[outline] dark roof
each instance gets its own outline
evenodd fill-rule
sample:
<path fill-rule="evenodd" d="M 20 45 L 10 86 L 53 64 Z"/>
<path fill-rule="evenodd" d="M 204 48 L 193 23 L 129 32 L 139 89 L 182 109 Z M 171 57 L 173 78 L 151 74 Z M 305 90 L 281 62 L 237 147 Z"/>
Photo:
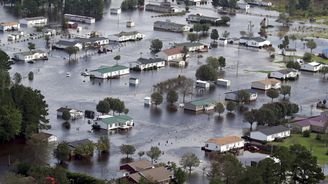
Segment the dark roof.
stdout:
<path fill-rule="evenodd" d="M 62 45 L 70 47 L 70 46 L 74 46 L 78 43 L 80 43 L 78 41 L 74 41 L 64 40 L 59 40 L 59 41 L 55 43 L 58 45 Z"/>
<path fill-rule="evenodd" d="M 137 172 L 143 171 L 147 169 L 150 169 L 154 167 L 152 163 L 150 161 L 146 160 L 142 159 L 144 160 L 140 160 L 125 164 L 124 164 L 120 167 L 121 171 L 123 167 L 127 165 L 127 166 L 131 167 L 134 171 L 139 171 Z"/>
<path fill-rule="evenodd" d="M 289 68 L 285 69 L 284 69 L 277 71 L 283 74 L 289 74 L 291 72 L 297 72 L 297 70 Z"/>
<path fill-rule="evenodd" d="M 160 58 L 150 58 L 148 59 L 144 58 L 140 58 L 136 61 L 141 64 L 145 64 L 154 63 L 161 62 L 164 60 Z"/>
<path fill-rule="evenodd" d="M 239 90 L 227 92 L 225 94 L 233 93 L 237 94 L 241 91 L 245 91 L 251 94 L 257 94 L 257 91 L 253 89 L 243 89 Z"/>
<path fill-rule="evenodd" d="M 61 108 L 57 109 L 57 112 L 63 112 L 67 110 L 68 111 L 73 110 L 71 108 L 63 107 L 59 107 Z"/>
<path fill-rule="evenodd" d="M 274 126 L 270 127 L 262 128 L 258 130 L 257 131 L 262 133 L 266 135 L 271 135 L 283 132 L 290 130 L 290 129 L 282 125 L 278 125 L 280 126 Z"/>
<path fill-rule="evenodd" d="M 102 40 L 108 40 L 108 38 L 102 37 L 93 37 L 89 38 L 78 38 L 76 39 L 82 42 L 94 42 Z"/>
<path fill-rule="evenodd" d="M 77 146 L 89 143 L 92 143 L 92 141 L 88 139 L 81 139 L 83 140 L 71 141 L 73 142 L 68 142 L 69 147 L 75 149 Z"/>

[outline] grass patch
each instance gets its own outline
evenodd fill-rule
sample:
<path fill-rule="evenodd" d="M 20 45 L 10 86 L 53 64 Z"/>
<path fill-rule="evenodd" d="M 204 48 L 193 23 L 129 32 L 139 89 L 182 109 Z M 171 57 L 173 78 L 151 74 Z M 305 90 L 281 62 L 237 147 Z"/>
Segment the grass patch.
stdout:
<path fill-rule="evenodd" d="M 325 59 L 321 57 L 317 56 L 312 56 L 312 60 L 314 61 L 321 62 L 327 64 L 328 64 L 328 59 Z"/>
<path fill-rule="evenodd" d="M 305 147 L 312 152 L 313 155 L 316 156 L 319 164 L 327 164 L 328 162 L 328 155 L 326 155 L 328 148 L 324 142 L 325 141 L 322 141 L 316 140 L 316 135 L 318 134 L 312 133 L 311 133 L 310 137 L 304 137 L 300 134 L 292 134 L 291 137 L 290 137 L 286 139 L 282 142 L 274 142 L 270 144 L 288 147 L 294 144 L 299 144 Z"/>

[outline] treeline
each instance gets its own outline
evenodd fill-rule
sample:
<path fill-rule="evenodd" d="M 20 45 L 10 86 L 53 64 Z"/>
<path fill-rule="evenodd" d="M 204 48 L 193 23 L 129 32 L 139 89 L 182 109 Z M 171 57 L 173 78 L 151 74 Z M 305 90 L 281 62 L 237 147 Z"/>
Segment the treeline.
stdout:
<path fill-rule="evenodd" d="M 285 6 L 283 7 L 285 11 L 285 12 L 289 14 L 291 16 L 299 16 L 308 17 L 317 16 L 328 15 L 328 2 L 324 1 L 316 0 L 286 0 L 282 3 L 278 5 L 281 6 Z"/>
<path fill-rule="evenodd" d="M 105 1 L 103 0 L 65 0 L 65 8 L 64 12 L 67 13 L 81 15 L 86 16 L 90 16 L 96 18 L 96 20 L 100 20 L 103 16 L 103 12 L 105 5 Z"/>
<path fill-rule="evenodd" d="M 23 86 L 19 84 L 20 80 L 11 81 L 11 79 L 8 71 L 10 68 L 9 58 L 7 54 L 0 50 L 0 118 L 0 143 L 9 141 L 19 136 L 23 138 L 29 138 L 33 133 L 38 133 L 39 129 L 49 128 L 47 117 L 48 113 L 48 106 L 45 101 L 43 96 L 39 90 L 33 90 L 32 88 Z"/>

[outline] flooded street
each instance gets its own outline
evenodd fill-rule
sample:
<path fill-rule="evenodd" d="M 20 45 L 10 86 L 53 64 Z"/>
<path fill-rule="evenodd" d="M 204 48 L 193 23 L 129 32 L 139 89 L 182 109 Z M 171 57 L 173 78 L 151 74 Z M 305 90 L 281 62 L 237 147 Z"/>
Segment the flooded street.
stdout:
<path fill-rule="evenodd" d="M 175 42 L 186 42 L 186 34 L 153 31 L 153 21 L 170 19 L 175 22 L 186 24 L 186 16 L 176 17 L 166 17 L 150 18 L 158 14 L 144 11 L 122 12 L 120 16 L 105 14 L 103 20 L 93 25 L 82 25 L 85 32 L 96 30 L 105 36 L 127 30 L 136 30 L 146 35 L 145 39 L 137 42 L 125 43 L 119 47 L 114 47 L 113 53 L 99 55 L 95 54 L 87 59 L 83 58 L 74 63 L 70 63 L 62 58 L 69 57 L 62 51 L 51 51 L 48 61 L 39 61 L 34 64 L 18 63 L 12 66 L 11 74 L 17 72 L 22 74 L 23 78 L 22 83 L 35 89 L 39 89 L 45 97 L 49 107 L 49 117 L 51 128 L 48 132 L 56 135 L 60 141 L 73 141 L 87 138 L 96 141 L 108 132 L 93 132 L 87 118 L 72 121 L 70 131 L 62 127 L 63 120 L 57 118 L 56 110 L 60 107 L 68 107 L 83 110 L 96 110 L 96 103 L 106 97 L 112 97 L 119 98 L 125 102 L 125 106 L 129 109 L 129 116 L 133 117 L 135 125 L 129 132 L 108 134 L 111 144 L 109 159 L 99 160 L 97 153 L 90 162 L 72 161 L 68 163 L 68 168 L 72 171 L 81 172 L 105 179 L 109 179 L 123 176 L 119 171 L 120 160 L 124 157 L 120 152 L 119 146 L 123 144 L 133 144 L 138 151 L 148 151 L 151 146 L 158 146 L 165 154 L 160 157 L 159 162 L 173 161 L 178 163 L 182 155 L 187 152 L 194 152 L 202 161 L 201 165 L 190 179 L 190 183 L 207 183 L 206 178 L 202 176 L 202 167 L 208 166 L 208 160 L 200 149 L 208 138 L 230 135 L 242 135 L 243 129 L 249 128 L 249 124 L 243 122 L 243 118 L 238 111 L 233 115 L 225 113 L 221 118 L 212 115 L 202 114 L 197 115 L 186 113 L 181 109 L 176 112 L 169 112 L 166 108 L 166 102 L 157 107 L 144 107 L 143 103 L 144 97 L 152 95 L 154 85 L 164 80 L 182 75 L 195 79 L 195 71 L 205 60 L 209 56 L 224 56 L 227 61 L 227 66 L 224 70 L 224 78 L 232 81 L 230 89 L 218 88 L 202 96 L 186 96 L 186 101 L 198 98 L 211 97 L 218 101 L 224 101 L 224 93 L 228 91 L 249 88 L 252 81 L 265 79 L 268 74 L 258 71 L 274 71 L 282 68 L 283 64 L 271 61 L 268 54 L 265 50 L 249 49 L 232 45 L 210 49 L 197 63 L 197 54 L 191 54 L 188 67 L 182 69 L 167 67 L 154 71 L 147 71 L 139 73 L 131 72 L 128 76 L 123 76 L 119 79 L 105 80 L 92 80 L 79 74 L 86 69 L 95 69 L 102 65 L 115 65 L 114 56 L 121 55 L 120 64 L 127 66 L 141 56 L 146 57 L 152 57 L 149 49 L 151 40 L 157 38 L 163 41 L 164 49 L 169 47 Z M 328 93 L 328 82 L 322 80 L 322 75 L 302 72 L 298 80 L 287 82 L 292 88 L 292 94 L 290 100 L 302 106 L 302 110 L 298 114 L 311 115 L 311 107 L 318 99 L 326 97 Z M 240 31 L 246 31 L 249 20 L 255 25 L 254 32 L 258 32 L 260 28 L 260 21 L 264 18 L 248 15 L 239 14 L 231 18 L 230 27 L 217 27 L 220 35 L 227 29 L 230 33 L 230 37 L 240 37 Z M 210 16 L 219 16 L 210 5 L 199 7 L 190 7 L 191 13 L 200 13 Z M 10 55 L 19 49 L 27 50 L 27 42 L 23 42 L 0 47 Z M 259 107 L 263 104 L 272 100 L 260 92 L 257 101 L 249 105 L 249 108 Z M 240 160 L 244 163 L 264 157 L 261 155 L 250 155 L 246 154 L 241 156 Z M 4 153 L 0 152 L 0 170 L 2 171 L 6 168 L 8 152 Z M 0 7 L 0 17 L 1 21 L 15 20 Z M 129 86 L 129 77 L 136 77 L 140 79 L 140 84 L 136 87 Z M 44 49 L 46 45 L 44 39 L 33 40 L 37 48 Z M 318 52 L 328 44 L 327 40 L 320 40 L 314 52 Z M 273 35 L 268 37 L 275 47 L 281 42 L 277 36 Z M 126 23 L 129 19 L 135 21 L 137 27 L 131 28 L 126 28 Z M 31 70 L 35 74 L 33 82 L 28 81 L 27 75 Z M 1 43 L 6 43 L 7 33 L 0 33 Z M 201 42 L 209 45 L 211 41 L 209 37 L 201 40 Z M 111 6 L 116 7 L 120 5 L 120 1 L 114 1 Z M 274 19 L 270 19 L 270 25 L 278 25 Z M 7 148 L 14 154 L 20 149 Z M 318 110 L 313 109 L 313 114 L 318 114 Z M 57 160 L 51 159 L 50 163 L 54 164 Z M 71 77 L 66 77 L 67 72 L 71 73 Z M 85 53 L 81 52 L 77 57 L 81 57 Z M 299 42 L 298 47 L 304 46 Z M 182 103 L 181 96 L 178 103 Z M 138 159 L 136 153 L 133 158 Z M 272 31 L 278 28 L 274 27 Z"/>

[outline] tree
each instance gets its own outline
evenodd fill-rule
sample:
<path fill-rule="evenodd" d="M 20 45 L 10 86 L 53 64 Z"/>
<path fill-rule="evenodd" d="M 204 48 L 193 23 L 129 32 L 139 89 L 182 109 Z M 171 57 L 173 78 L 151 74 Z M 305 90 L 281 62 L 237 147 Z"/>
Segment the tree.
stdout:
<path fill-rule="evenodd" d="M 110 142 L 108 137 L 106 136 L 101 136 L 96 145 L 97 148 L 100 153 L 108 153 L 110 148 Z"/>
<path fill-rule="evenodd" d="M 274 89 L 269 89 L 268 91 L 267 89 L 266 95 L 273 100 L 272 101 L 272 103 L 274 99 L 279 97 L 279 93 L 278 90 Z"/>
<path fill-rule="evenodd" d="M 141 157 L 146 153 L 143 151 L 140 151 L 139 150 L 138 155 L 141 160 Z"/>
<path fill-rule="evenodd" d="M 69 61 L 71 61 L 71 57 L 74 53 L 76 55 L 79 50 L 79 48 L 74 46 L 70 46 L 70 47 L 65 48 L 65 52 L 69 55 Z"/>
<path fill-rule="evenodd" d="M 134 154 L 136 150 L 134 146 L 132 145 L 122 144 L 120 147 L 120 151 L 121 153 L 126 155 L 126 158 L 129 158 L 129 155 L 133 155 Z"/>
<path fill-rule="evenodd" d="M 230 33 L 228 31 L 224 31 L 222 35 L 223 37 L 227 39 L 229 37 Z"/>
<path fill-rule="evenodd" d="M 31 82 L 34 78 L 34 74 L 31 70 L 28 74 L 28 78 Z"/>
<path fill-rule="evenodd" d="M 200 66 L 196 71 L 196 74 L 195 75 L 197 79 L 207 81 L 215 81 L 217 78 L 218 74 L 216 70 L 216 69 L 209 65 L 204 65 Z"/>
<path fill-rule="evenodd" d="M 287 85 L 282 85 L 280 91 L 280 95 L 281 93 L 284 97 L 283 99 L 285 99 L 286 94 L 287 95 L 289 95 L 290 97 L 291 91 L 291 86 Z"/>
<path fill-rule="evenodd" d="M 318 71 L 323 74 L 323 78 L 325 79 L 325 76 L 328 72 L 328 67 L 326 66 L 323 67 Z"/>
<path fill-rule="evenodd" d="M 193 32 L 194 30 L 197 34 L 198 36 L 199 32 L 203 31 L 202 30 L 202 24 L 198 23 L 196 24 L 194 24 L 193 27 Z"/>
<path fill-rule="evenodd" d="M 267 108 L 260 108 L 256 113 L 255 115 L 257 124 L 260 125 L 268 125 L 270 126 L 275 125 L 276 121 L 276 116 L 273 111 Z"/>
<path fill-rule="evenodd" d="M 200 163 L 200 161 L 197 156 L 193 153 L 187 153 L 183 155 L 180 161 L 180 163 L 184 168 L 188 168 L 189 172 L 190 174 L 192 170 L 192 167 L 198 167 Z"/>
<path fill-rule="evenodd" d="M 211 163 L 211 168 L 208 174 L 209 179 L 211 184 L 219 184 L 223 183 L 228 184 L 234 184 L 238 182 L 239 178 L 242 174 L 243 173 L 243 169 L 242 165 L 238 159 L 233 155 L 229 153 L 227 154 L 221 155 L 217 154 L 215 158 Z"/>
<path fill-rule="evenodd" d="M 212 29 L 210 36 L 211 39 L 215 42 L 218 40 L 219 36 L 218 30 L 216 29 Z"/>
<path fill-rule="evenodd" d="M 156 146 L 152 146 L 149 151 L 146 152 L 147 156 L 151 158 L 152 164 L 153 162 L 153 161 L 158 159 L 159 158 L 161 154 L 161 150 Z"/>
<path fill-rule="evenodd" d="M 71 115 L 69 111 L 70 110 L 65 110 L 63 113 L 62 118 L 66 121 L 67 121 L 71 119 Z"/>
<path fill-rule="evenodd" d="M 193 88 L 194 82 L 192 79 L 187 78 L 179 85 L 180 87 L 180 92 L 182 93 L 183 97 L 183 104 L 185 101 L 185 96 L 192 93 L 193 92 Z"/>
<path fill-rule="evenodd" d="M 15 84 L 19 84 L 21 82 L 22 78 L 21 74 L 16 72 L 14 75 L 14 78 Z"/>
<path fill-rule="evenodd" d="M 75 154 L 83 157 L 84 158 L 88 158 L 92 157 L 94 152 L 95 146 L 95 144 L 93 142 L 89 141 L 83 144 L 78 145 L 75 149 L 74 152 Z"/>
<path fill-rule="evenodd" d="M 132 10 L 136 8 L 138 4 L 138 0 L 124 0 L 121 4 L 121 9 L 124 11 L 128 10 Z"/>
<path fill-rule="evenodd" d="M 225 109 L 224 105 L 220 102 L 216 104 L 215 109 L 216 112 L 219 113 L 219 117 L 221 114 L 222 113 L 226 110 Z"/>
<path fill-rule="evenodd" d="M 308 47 L 311 51 L 311 55 L 313 52 L 313 48 L 314 50 L 317 46 L 316 42 L 314 40 L 310 40 L 306 43 L 307 49 Z"/>
<path fill-rule="evenodd" d="M 118 65 L 118 61 L 122 58 L 121 57 L 120 55 L 116 55 L 114 58 L 115 62 L 116 60 L 116 65 Z"/>
<path fill-rule="evenodd" d="M 221 71 L 223 67 L 224 68 L 226 65 L 226 59 L 224 57 L 220 56 L 218 59 L 220 69 Z"/>
<path fill-rule="evenodd" d="M 262 160 L 257 164 L 257 170 L 260 175 L 261 176 L 264 183 L 268 184 L 272 184 L 281 183 L 279 180 L 279 167 L 280 167 L 279 163 L 277 163 L 271 158 L 267 158 Z"/>
<path fill-rule="evenodd" d="M 69 160 L 69 158 L 70 150 L 67 142 L 64 141 L 58 144 L 56 150 L 55 148 L 53 155 L 54 153 L 54 157 L 60 162 L 58 163 L 63 163 L 65 161 Z"/>
<path fill-rule="evenodd" d="M 287 68 L 291 68 L 297 70 L 298 70 L 302 67 L 301 66 L 298 62 L 291 61 L 288 61 L 286 65 Z"/>
<path fill-rule="evenodd" d="M 211 66 L 212 67 L 217 70 L 219 67 L 219 62 L 217 58 L 215 57 L 210 56 L 210 58 L 209 56 L 206 60 L 207 64 Z"/>
<path fill-rule="evenodd" d="M 30 52 L 35 49 L 35 44 L 31 42 L 28 42 L 28 48 L 30 51 Z"/>
<path fill-rule="evenodd" d="M 151 98 L 152 102 L 156 105 L 154 106 L 160 105 L 163 101 L 163 96 L 158 92 L 153 92 L 155 93 L 152 93 Z"/>
<path fill-rule="evenodd" d="M 211 25 L 209 24 L 200 24 L 202 25 L 202 29 L 203 35 L 207 35 L 208 30 L 209 30 Z"/>
<path fill-rule="evenodd" d="M 282 41 L 282 45 L 281 43 L 278 47 L 281 49 L 285 49 L 288 48 L 289 42 L 289 37 L 288 36 L 284 36 L 284 39 Z"/>
<path fill-rule="evenodd" d="M 96 107 L 97 112 L 99 112 L 103 114 L 108 114 L 110 110 L 110 106 L 108 102 L 104 100 L 100 100 L 102 101 L 99 101 Z"/>
<path fill-rule="evenodd" d="M 185 183 L 187 179 L 187 175 L 185 171 L 183 171 L 180 167 L 174 170 L 174 172 L 175 180 L 176 184 L 183 184 Z"/>
<path fill-rule="evenodd" d="M 257 118 L 256 116 L 258 111 L 255 109 L 253 109 L 244 113 L 244 120 L 250 124 L 250 131 L 252 131 L 253 123 L 256 122 Z"/>
<path fill-rule="evenodd" d="M 159 52 L 162 48 L 163 46 L 163 42 L 159 39 L 155 39 L 151 41 L 151 43 L 150 50 L 155 53 Z"/>
<path fill-rule="evenodd" d="M 236 110 L 236 103 L 232 101 L 228 101 L 226 107 L 227 111 L 231 112 L 230 113 Z"/>
<path fill-rule="evenodd" d="M 260 174 L 260 172 L 258 168 L 253 166 L 248 166 L 239 178 L 237 184 L 245 184 L 243 183 L 252 184 L 265 184 Z"/>
<path fill-rule="evenodd" d="M 194 42 L 198 40 L 199 39 L 198 34 L 194 33 L 189 33 L 187 37 L 187 40 L 191 41 L 189 42 Z"/>
<path fill-rule="evenodd" d="M 245 103 L 250 101 L 250 95 L 251 95 L 248 91 L 244 90 L 239 90 L 237 94 L 237 101 L 241 103 Z"/>
<path fill-rule="evenodd" d="M 21 126 L 22 116 L 21 112 L 17 109 L 13 107 L 4 105 L 3 105 L 1 106 L 0 107 L 0 143 L 2 143 L 10 140 L 14 138 L 20 134 L 21 132 L 22 127 Z"/>
<path fill-rule="evenodd" d="M 0 71 L 7 71 L 11 69 L 11 65 L 10 67 L 11 63 L 9 61 L 10 57 L 3 51 L 0 49 Z"/>
<path fill-rule="evenodd" d="M 179 97 L 176 91 L 171 90 L 171 91 L 168 92 L 167 95 L 166 99 L 168 103 L 169 102 L 171 104 L 172 104 L 178 101 L 178 97 Z"/>
<path fill-rule="evenodd" d="M 311 62 L 312 60 L 312 54 L 310 53 L 306 53 L 308 52 L 304 53 L 303 58 L 304 61 L 307 62 Z"/>

